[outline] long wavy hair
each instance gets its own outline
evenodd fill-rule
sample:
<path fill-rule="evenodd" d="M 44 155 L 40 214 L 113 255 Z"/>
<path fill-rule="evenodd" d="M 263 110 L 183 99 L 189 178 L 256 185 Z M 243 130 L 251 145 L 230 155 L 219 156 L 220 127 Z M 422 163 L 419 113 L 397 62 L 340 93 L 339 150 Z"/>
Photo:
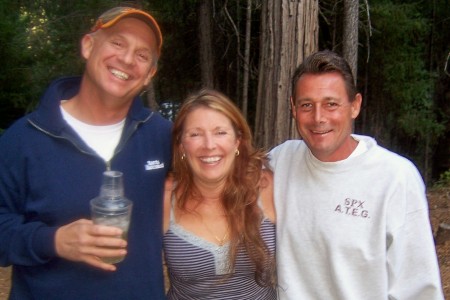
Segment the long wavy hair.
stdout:
<path fill-rule="evenodd" d="M 172 174 L 176 183 L 175 191 L 177 208 L 183 211 L 187 211 L 186 203 L 190 199 L 201 199 L 201 196 L 193 181 L 193 173 L 186 160 L 182 160 L 181 144 L 185 121 L 188 115 L 197 108 L 204 107 L 220 112 L 230 120 L 237 138 L 240 142 L 238 149 L 240 154 L 236 156 L 230 173 L 227 177 L 225 186 L 222 192 L 221 199 L 229 226 L 230 249 L 229 256 L 229 269 L 232 270 L 235 264 L 237 255 L 240 250 L 246 250 L 255 268 L 255 279 L 260 286 L 268 286 L 273 285 L 274 271 L 274 253 L 270 253 L 260 234 L 260 227 L 263 216 L 257 201 L 261 184 L 261 176 L 263 165 L 267 165 L 267 152 L 255 149 L 252 143 L 252 136 L 251 131 L 245 119 L 233 102 L 220 92 L 210 89 L 203 89 L 189 96 L 183 103 L 174 122 L 172 139 L 173 151 L 173 163 Z"/>

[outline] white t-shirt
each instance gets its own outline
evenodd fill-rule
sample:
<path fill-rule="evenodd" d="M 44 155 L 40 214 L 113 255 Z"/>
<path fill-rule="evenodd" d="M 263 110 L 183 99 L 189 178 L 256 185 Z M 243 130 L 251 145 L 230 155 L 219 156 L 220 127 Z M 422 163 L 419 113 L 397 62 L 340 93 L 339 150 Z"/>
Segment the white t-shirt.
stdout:
<path fill-rule="evenodd" d="M 106 161 L 108 161 L 113 157 L 115 149 L 119 142 L 124 125 L 125 119 L 115 124 L 103 126 L 96 126 L 84 123 L 70 115 L 61 105 L 60 109 L 64 120 L 70 125 L 86 144 L 90 147 L 101 157 Z"/>

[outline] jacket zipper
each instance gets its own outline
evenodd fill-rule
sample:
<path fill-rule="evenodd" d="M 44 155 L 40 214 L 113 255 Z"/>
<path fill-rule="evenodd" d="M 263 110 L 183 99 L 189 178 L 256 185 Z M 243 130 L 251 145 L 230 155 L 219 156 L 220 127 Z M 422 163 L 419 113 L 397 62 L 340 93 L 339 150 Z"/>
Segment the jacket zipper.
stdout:
<path fill-rule="evenodd" d="M 153 116 L 153 112 L 150 113 L 150 114 L 145 120 L 137 121 L 133 124 L 133 127 L 131 131 L 128 135 L 125 140 L 124 140 L 117 146 L 111 159 L 105 162 L 106 171 L 110 171 L 111 169 L 111 160 L 121 151 L 123 147 L 126 143 L 131 135 L 137 130 L 138 125 L 146 122 Z M 73 144 L 76 148 L 78 150 L 82 153 L 93 156 L 99 157 L 98 154 L 91 152 L 86 151 L 82 149 L 74 142 L 69 138 L 62 136 L 55 135 L 42 128 L 38 125 L 33 122 L 32 120 L 28 119 L 28 122 L 34 126 L 35 128 L 52 137 L 60 139 L 64 139 L 68 141 Z"/>

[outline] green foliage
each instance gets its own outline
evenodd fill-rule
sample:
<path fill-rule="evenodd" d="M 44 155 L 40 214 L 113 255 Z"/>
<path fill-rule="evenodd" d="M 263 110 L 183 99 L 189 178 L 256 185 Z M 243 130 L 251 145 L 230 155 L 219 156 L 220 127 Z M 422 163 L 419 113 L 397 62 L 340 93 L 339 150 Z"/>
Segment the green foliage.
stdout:
<path fill-rule="evenodd" d="M 439 178 L 435 183 L 433 186 L 433 188 L 439 188 L 446 187 L 450 187 L 450 170 L 448 170 L 441 174 L 440 174 Z"/>
<path fill-rule="evenodd" d="M 2 68 L 0 75 L 0 128 L 7 128 L 12 121 L 35 107 L 43 91 L 54 78 L 62 76 L 82 74 L 83 64 L 79 51 L 79 41 L 83 34 L 87 32 L 95 19 L 104 9 L 117 5 L 117 1 L 61 1 L 57 2 L 48 0 L 36 1 L 14 1 L 0 0 L 0 41 L 2 45 L 0 49 L 0 64 Z"/>
<path fill-rule="evenodd" d="M 370 41 L 371 53 L 369 65 L 362 68 L 369 68 L 369 92 L 366 100 L 369 104 L 365 107 L 370 115 L 369 120 L 374 126 L 369 131 L 390 148 L 400 152 L 414 160 L 424 172 L 424 164 L 439 138 L 444 132 L 445 126 L 438 118 L 438 112 L 434 100 L 434 82 L 436 74 L 426 69 L 426 49 L 428 34 L 431 28 L 429 21 L 423 13 L 418 1 L 393 1 L 379 0 L 371 2 L 371 20 L 373 28 L 373 35 Z"/>
<path fill-rule="evenodd" d="M 3 45 L 0 48 L 0 63 L 2 70 L 0 73 L 0 114 L 3 116 L 11 116 L 11 118 L 3 117 L 0 123 L 0 128 L 4 128 L 17 117 L 21 115 L 23 111 L 19 105 L 25 95 L 29 95 L 26 84 L 31 72 L 28 66 L 32 59 L 27 51 L 23 51 L 27 46 L 24 33 L 28 20 L 25 18 L 20 18 L 16 4 L 0 1 L 0 43 Z"/>
<path fill-rule="evenodd" d="M 450 9 L 449 0 L 369 0 L 370 22 L 373 34 L 369 37 L 363 34 L 369 32 L 365 1 L 360 1 L 360 47 L 358 79 L 360 91 L 364 91 L 363 110 L 356 124 L 356 131 L 374 136 L 381 144 L 410 158 L 424 171 L 430 160 L 441 146 L 441 159 L 448 156 L 448 143 L 443 142 L 449 121 L 449 103 L 443 95 L 448 94 L 449 79 L 442 69 L 449 50 L 450 30 Z M 200 0 L 172 0 L 128 1 L 96 0 L 81 1 L 28 0 L 20 1 L 0 0 L 0 86 L 0 128 L 7 128 L 10 123 L 34 107 L 46 86 L 56 77 L 81 74 L 84 64 L 79 52 L 79 40 L 87 32 L 99 14 L 110 7 L 136 3 L 141 5 L 155 16 L 161 27 L 164 39 L 162 54 L 154 82 L 156 97 L 160 102 L 178 102 L 200 85 L 200 73 L 198 51 L 197 9 Z M 246 2 L 241 0 L 213 1 L 213 18 L 212 27 L 214 46 L 216 87 L 234 99 L 239 99 L 238 88 L 241 76 L 236 32 L 232 24 L 239 30 L 242 53 L 244 26 L 244 9 Z M 320 38 L 320 49 L 332 48 L 339 52 L 341 41 L 343 1 L 320 0 L 321 11 Z M 263 1 L 255 0 L 252 20 L 250 101 L 249 106 L 250 118 L 256 106 L 255 97 L 258 71 L 260 14 Z M 447 157 L 446 163 L 436 164 L 435 169 L 441 168 L 446 169 L 449 162 Z M 439 169 L 435 176 L 444 171 Z"/>
<path fill-rule="evenodd" d="M 180 101 L 194 89 L 198 87 L 200 80 L 200 72 L 198 60 L 197 17 L 197 13 L 196 9 L 198 0 L 155 0 L 149 1 L 147 8 L 154 16 L 160 25 L 163 36 L 163 47 L 161 57 L 158 63 L 158 71 L 153 80 L 156 94 L 156 99 L 161 102 L 167 101 L 174 102 Z"/>

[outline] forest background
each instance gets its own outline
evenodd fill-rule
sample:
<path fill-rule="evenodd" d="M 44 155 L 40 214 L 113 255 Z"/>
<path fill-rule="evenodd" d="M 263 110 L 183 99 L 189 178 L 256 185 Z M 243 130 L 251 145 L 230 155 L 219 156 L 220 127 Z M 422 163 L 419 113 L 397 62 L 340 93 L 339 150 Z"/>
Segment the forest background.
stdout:
<path fill-rule="evenodd" d="M 213 87 L 227 94 L 242 110 L 254 131 L 255 143 L 267 150 L 288 138 L 297 138 L 289 110 L 290 80 L 293 71 L 306 55 L 318 50 L 331 49 L 347 57 L 356 75 L 358 88 L 363 96 L 363 107 L 354 127 L 355 133 L 374 136 L 379 144 L 408 158 L 416 164 L 429 188 L 428 196 L 431 220 L 446 298 L 450 299 L 450 195 L 450 0 L 158 0 L 136 1 L 88 0 L 0 0 L 0 135 L 17 119 L 35 108 L 43 91 L 52 80 L 61 76 L 80 75 L 85 67 L 80 55 L 78 42 L 102 12 L 111 7 L 121 5 L 139 6 L 151 12 L 160 24 L 164 38 L 163 53 L 158 65 L 158 73 L 143 98 L 147 105 L 173 120 L 180 103 L 190 93 L 204 86 Z M 0 299 L 6 299 L 10 288 L 10 268 L 0 268 Z"/>
<path fill-rule="evenodd" d="M 163 52 L 153 84 L 144 97 L 147 104 L 172 120 L 178 106 L 188 94 L 203 86 L 209 86 L 224 92 L 240 106 L 255 132 L 255 140 L 259 146 L 269 149 L 287 138 L 297 138 L 289 117 L 290 75 L 297 65 L 308 54 L 317 50 L 330 49 L 342 54 L 350 37 L 348 30 L 348 5 L 356 7 L 356 21 L 350 24 L 357 33 L 352 57 L 359 91 L 363 94 L 363 109 L 355 124 L 355 133 L 374 136 L 378 143 L 412 160 L 418 167 L 428 185 L 450 180 L 450 141 L 449 137 L 450 97 L 449 53 L 450 49 L 450 5 L 449 0 L 261 0 L 160 0 L 138 1 L 86 0 L 70 1 L 28 0 L 18 1 L 0 0 L 0 129 L 6 129 L 17 119 L 33 109 L 50 81 L 60 76 L 81 74 L 84 66 L 79 51 L 79 42 L 101 12 L 113 6 L 122 5 L 138 5 L 150 11 L 160 23 L 164 38 Z M 295 24 L 291 32 L 286 29 L 288 24 Z M 282 58 L 295 55 L 295 60 Z"/>

